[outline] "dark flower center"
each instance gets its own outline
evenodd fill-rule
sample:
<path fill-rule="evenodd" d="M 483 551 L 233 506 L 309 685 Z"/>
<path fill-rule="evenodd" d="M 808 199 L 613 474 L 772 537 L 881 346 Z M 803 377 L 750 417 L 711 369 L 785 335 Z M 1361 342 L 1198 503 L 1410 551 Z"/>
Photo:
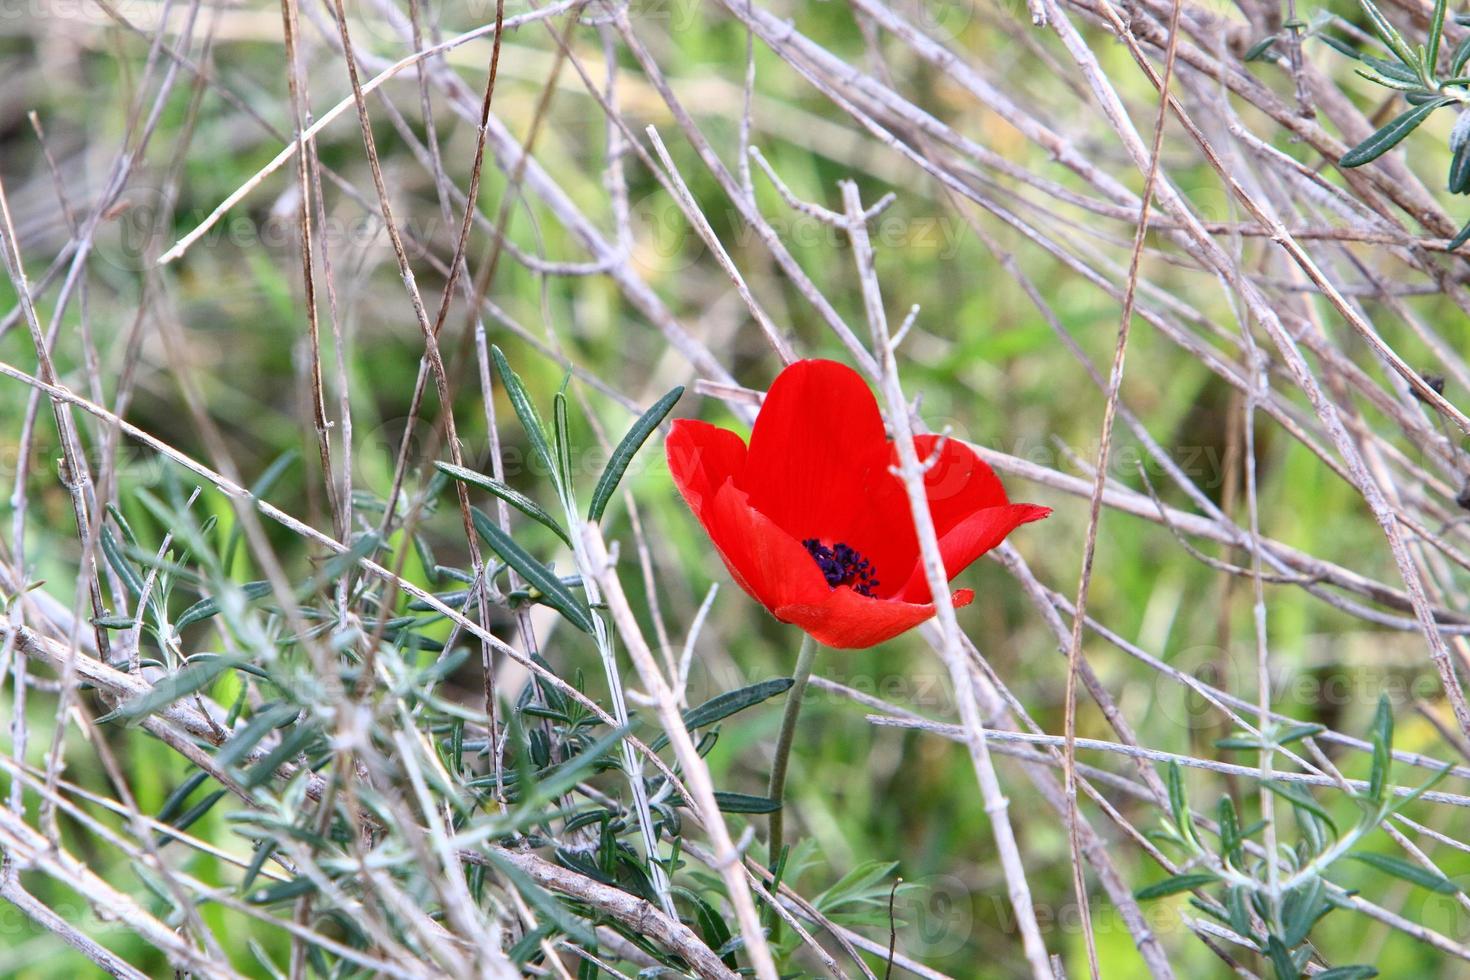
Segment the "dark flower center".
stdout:
<path fill-rule="evenodd" d="M 803 545 L 813 558 L 822 572 L 829 586 L 835 588 L 840 585 L 849 585 L 856 593 L 869 597 L 874 597 L 874 590 L 881 584 L 874 576 L 874 570 L 870 562 L 857 551 L 844 543 L 838 542 L 829 548 L 814 537 L 803 541 Z"/>

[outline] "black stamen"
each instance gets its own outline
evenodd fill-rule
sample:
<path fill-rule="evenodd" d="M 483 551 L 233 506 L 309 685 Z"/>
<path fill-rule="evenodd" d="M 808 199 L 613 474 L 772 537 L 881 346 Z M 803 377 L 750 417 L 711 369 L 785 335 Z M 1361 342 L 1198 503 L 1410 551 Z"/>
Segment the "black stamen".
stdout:
<path fill-rule="evenodd" d="M 821 544 L 820 539 L 810 538 L 802 542 L 821 570 L 829 586 L 835 588 L 840 585 L 848 585 L 859 594 L 874 598 L 874 590 L 881 584 L 874 576 L 874 570 L 870 562 L 854 549 L 844 543 L 838 542 L 829 548 Z"/>

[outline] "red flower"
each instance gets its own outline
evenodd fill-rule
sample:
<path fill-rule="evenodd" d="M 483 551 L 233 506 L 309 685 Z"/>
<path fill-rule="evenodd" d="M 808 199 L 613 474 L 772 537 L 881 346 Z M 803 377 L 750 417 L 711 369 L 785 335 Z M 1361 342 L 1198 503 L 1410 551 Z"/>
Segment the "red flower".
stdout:
<path fill-rule="evenodd" d="M 901 481 L 889 471 L 898 459 L 871 390 L 854 370 L 834 361 L 809 360 L 792 363 L 775 380 L 758 415 L 748 447 L 737 434 L 700 421 L 676 420 L 665 447 L 675 485 L 705 528 L 735 581 L 779 620 L 799 626 L 819 642 L 833 648 L 864 648 L 883 642 L 934 616 L 936 610 L 922 565 L 909 501 Z M 967 446 L 946 439 L 924 483 L 948 578 L 952 578 L 1024 523 L 1047 517 L 1050 508 L 1009 502 L 998 478 Z M 939 444 L 939 436 L 918 436 L 914 443 L 921 459 L 928 459 Z M 960 589 L 949 598 L 957 608 L 973 600 L 973 590 Z"/>

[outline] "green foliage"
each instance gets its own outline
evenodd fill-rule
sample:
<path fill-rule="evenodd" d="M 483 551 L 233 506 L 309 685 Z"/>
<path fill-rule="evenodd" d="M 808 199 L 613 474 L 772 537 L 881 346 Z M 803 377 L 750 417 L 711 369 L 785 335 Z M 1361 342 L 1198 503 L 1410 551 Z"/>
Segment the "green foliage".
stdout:
<path fill-rule="evenodd" d="M 1461 42 L 1454 53 L 1448 74 L 1441 74 L 1439 64 L 1447 12 L 1447 0 L 1435 0 L 1424 45 L 1412 45 L 1372 0 L 1359 0 L 1375 34 L 1392 56 L 1392 61 L 1362 54 L 1325 33 L 1320 36 L 1336 50 L 1362 63 L 1355 73 L 1401 95 L 1411 105 L 1342 156 L 1338 166 L 1349 169 L 1370 163 L 1402 142 L 1440 108 L 1456 106 L 1458 115 L 1449 139 L 1451 162 L 1446 186 L 1452 194 L 1470 194 L 1470 111 L 1470 78 L 1462 74 L 1470 57 L 1470 38 Z M 1449 244 L 1452 252 L 1470 238 L 1470 221 Z"/>
<path fill-rule="evenodd" d="M 1189 870 L 1136 890 L 1135 897 L 1144 902 L 1192 891 L 1191 905 L 1231 929 L 1266 958 L 1278 980 L 1298 980 L 1316 953 L 1308 938 L 1319 922 L 1336 908 L 1343 907 L 1352 892 L 1327 877 L 1345 857 L 1437 894 L 1456 894 L 1460 888 L 1436 870 L 1389 855 L 1353 849 L 1405 805 L 1389 781 L 1392 766 L 1393 714 L 1386 694 L 1379 697 L 1370 733 L 1371 763 L 1367 782 L 1345 794 L 1359 810 L 1359 820 L 1342 834 L 1329 810 L 1302 785 L 1279 779 L 1264 780 L 1263 789 L 1292 808 L 1300 838 L 1294 846 L 1280 848 L 1275 863 L 1261 838 L 1268 826 L 1265 819 L 1242 829 L 1231 796 L 1220 797 L 1213 844 L 1197 830 L 1198 816 L 1191 810 L 1181 768 L 1171 761 L 1166 771 L 1170 817 L 1160 837 L 1186 855 Z M 1239 734 L 1221 742 L 1230 749 L 1254 750 L 1267 759 L 1282 747 L 1320 734 L 1320 725 L 1271 725 L 1260 738 Z M 1369 965 L 1343 965 L 1326 970 L 1340 977 L 1365 977 L 1377 974 Z M 1443 772 L 1407 796 L 1417 798 L 1443 776 Z M 1275 823 L 1278 838 L 1285 824 Z"/>
<path fill-rule="evenodd" d="M 588 513 L 588 519 L 594 522 L 599 521 L 633 458 L 645 442 L 672 410 L 685 390 L 679 385 L 666 394 L 653 405 L 635 422 L 615 449 L 594 490 Z"/>

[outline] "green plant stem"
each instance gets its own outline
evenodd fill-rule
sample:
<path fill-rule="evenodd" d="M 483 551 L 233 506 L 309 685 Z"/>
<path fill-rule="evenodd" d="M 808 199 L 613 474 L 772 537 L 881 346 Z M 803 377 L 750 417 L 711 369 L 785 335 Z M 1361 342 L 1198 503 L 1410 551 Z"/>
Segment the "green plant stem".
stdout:
<path fill-rule="evenodd" d="M 783 845 L 784 803 L 784 792 L 789 756 L 805 691 L 810 677 L 817 648 L 815 641 L 806 634 L 800 648 L 795 668 L 792 687 L 788 690 L 775 754 L 772 761 L 768 797 L 781 805 L 769 815 L 768 858 L 770 868 L 775 871 L 780 864 Z"/>

